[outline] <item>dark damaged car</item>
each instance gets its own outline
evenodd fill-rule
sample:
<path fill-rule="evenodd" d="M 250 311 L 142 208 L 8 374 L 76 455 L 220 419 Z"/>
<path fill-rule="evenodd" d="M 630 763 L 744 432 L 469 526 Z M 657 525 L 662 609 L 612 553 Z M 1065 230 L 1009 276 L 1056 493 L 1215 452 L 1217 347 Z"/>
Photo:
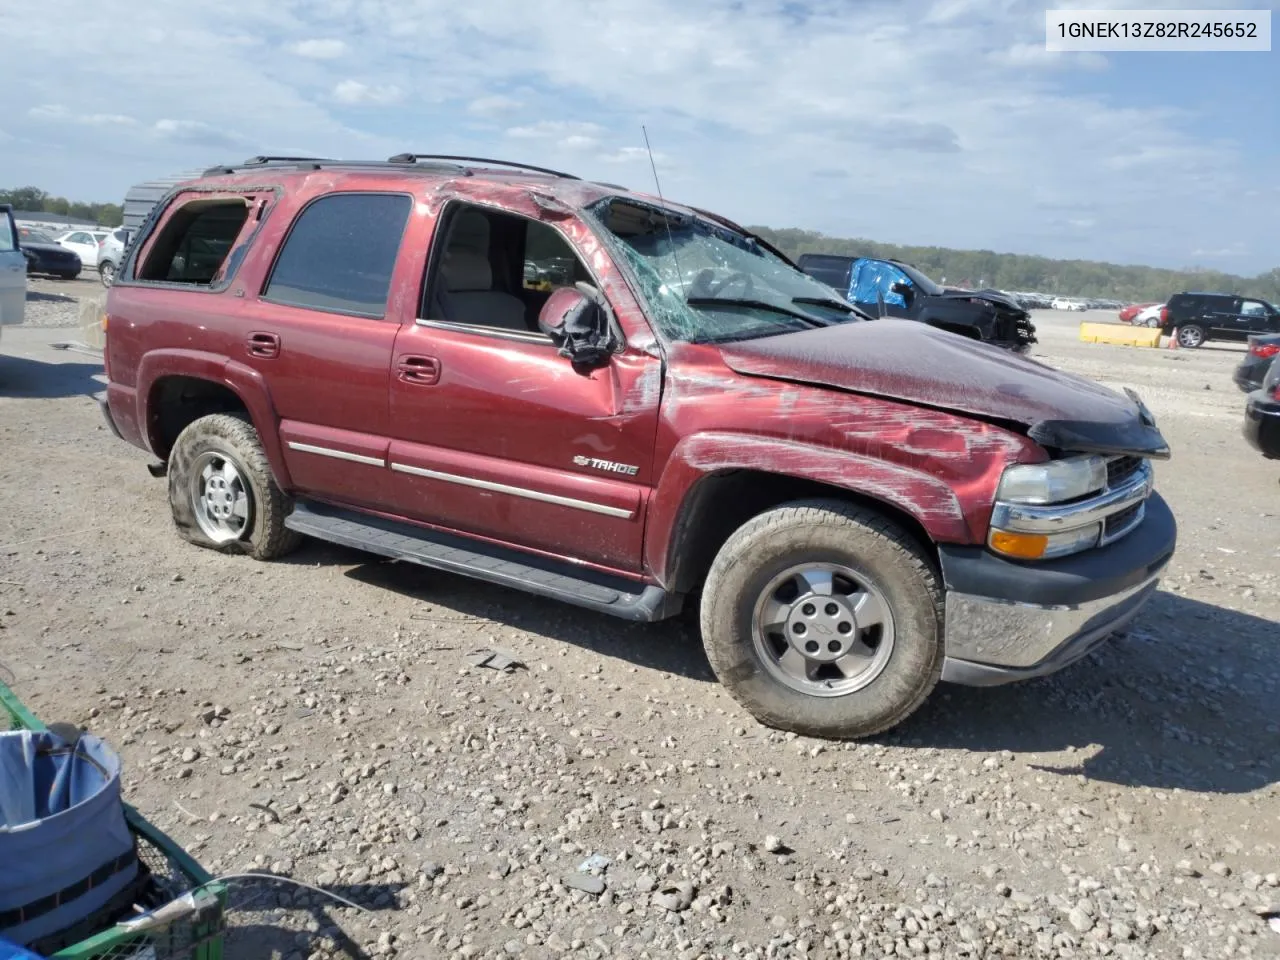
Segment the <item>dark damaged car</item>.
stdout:
<path fill-rule="evenodd" d="M 872 317 L 893 317 L 913 320 L 1017 352 L 1026 352 L 1037 341 L 1035 327 L 1027 310 L 1017 301 L 1001 291 L 989 289 L 974 291 L 943 287 L 911 264 L 895 260 L 864 257 L 857 258 L 818 254 L 804 254 L 796 261 L 800 269 L 837 290 L 850 302 Z"/>
<path fill-rule="evenodd" d="M 1170 451 L 1140 400 L 924 323 L 871 320 L 742 228 L 714 215 L 568 175 L 486 161 L 405 155 L 384 163 L 277 160 L 216 169 L 164 197 L 130 249 L 106 300 L 106 414 L 113 431 L 155 457 L 179 535 L 199 546 L 272 560 L 297 547 L 302 534 L 549 597 L 629 620 L 656 621 L 693 608 L 711 665 L 733 696 L 765 724 L 816 735 L 859 738 L 894 726 L 919 706 L 941 680 L 984 686 L 1045 675 L 1077 661 L 1140 611 L 1175 551 L 1176 521 L 1153 485 L 1152 462 Z M 183 255 L 196 237 L 213 253 L 197 261 Z"/>
<path fill-rule="evenodd" d="M 65 280 L 72 280 L 79 276 L 82 269 L 82 261 L 76 253 L 60 245 L 51 237 L 39 231 L 23 228 L 20 232 L 19 244 L 27 263 L 27 273 L 45 275 Z"/>

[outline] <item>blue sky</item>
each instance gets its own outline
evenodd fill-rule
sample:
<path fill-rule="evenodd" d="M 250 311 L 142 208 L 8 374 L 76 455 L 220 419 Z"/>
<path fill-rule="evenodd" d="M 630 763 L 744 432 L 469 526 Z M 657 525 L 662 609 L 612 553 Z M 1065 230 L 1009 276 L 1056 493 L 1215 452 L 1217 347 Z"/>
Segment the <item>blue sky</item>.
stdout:
<path fill-rule="evenodd" d="M 1005 0 L 468 0 L 133 0 L 128 24 L 109 5 L 71 0 L 53 22 L 13 3 L 0 7 L 0 186 L 34 184 L 76 199 L 119 201 L 132 182 L 267 151 L 376 159 L 405 149 L 513 158 L 647 189 L 652 185 L 640 127 L 649 126 L 666 194 L 746 222 L 817 229 L 832 235 L 1179 267 L 1199 264 L 1249 274 L 1280 266 L 1280 53 L 1048 54 L 1044 49 L 1044 4 Z M 1166 3 L 1165 7 L 1233 7 L 1234 3 Z M 1112 1 L 1053 5 L 1120 7 Z"/>

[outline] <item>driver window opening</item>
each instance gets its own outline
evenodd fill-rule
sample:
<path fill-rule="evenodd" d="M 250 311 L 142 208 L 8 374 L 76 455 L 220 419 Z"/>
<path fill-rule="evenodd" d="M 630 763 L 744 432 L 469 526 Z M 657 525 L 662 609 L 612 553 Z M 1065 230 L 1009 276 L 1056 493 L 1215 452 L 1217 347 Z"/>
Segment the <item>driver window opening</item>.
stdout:
<path fill-rule="evenodd" d="M 554 290 L 580 282 L 595 284 L 593 278 L 567 241 L 552 227 L 526 217 L 458 203 L 448 210 L 442 228 L 445 245 L 434 260 L 433 276 L 428 284 L 423 314 L 426 319 L 474 327 L 544 336 L 536 325 L 541 309 Z"/>

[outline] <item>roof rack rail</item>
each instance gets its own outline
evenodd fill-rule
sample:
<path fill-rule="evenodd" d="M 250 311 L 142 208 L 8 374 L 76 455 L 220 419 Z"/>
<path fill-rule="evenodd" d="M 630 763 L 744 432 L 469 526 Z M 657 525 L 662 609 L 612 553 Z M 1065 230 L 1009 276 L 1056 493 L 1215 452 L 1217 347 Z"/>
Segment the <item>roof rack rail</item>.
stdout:
<path fill-rule="evenodd" d="M 309 156 L 288 156 L 266 155 L 257 155 L 247 159 L 242 163 L 245 165 L 257 165 L 272 162 L 316 162 L 329 159 Z"/>
<path fill-rule="evenodd" d="M 218 164 L 203 171 L 203 176 L 210 176 L 230 174 L 245 168 L 264 166 L 273 163 L 285 163 L 307 168 L 319 170 L 322 163 L 333 162 L 325 158 L 286 156 L 272 156 L 261 155 L 252 157 L 238 164 Z"/>
<path fill-rule="evenodd" d="M 422 160 L 435 160 L 493 165 L 533 171 L 564 179 L 578 180 L 582 178 L 574 175 L 542 167 L 529 164 L 486 158 L 466 156 L 406 153 L 401 153 L 388 158 L 388 163 L 405 164 L 412 164 Z"/>

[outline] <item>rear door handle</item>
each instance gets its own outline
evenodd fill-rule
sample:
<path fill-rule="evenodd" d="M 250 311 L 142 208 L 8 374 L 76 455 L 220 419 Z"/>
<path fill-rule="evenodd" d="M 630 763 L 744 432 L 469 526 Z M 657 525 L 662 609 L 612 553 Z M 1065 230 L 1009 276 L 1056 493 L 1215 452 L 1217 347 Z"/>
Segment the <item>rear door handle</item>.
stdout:
<path fill-rule="evenodd" d="M 274 358 L 280 356 L 281 341 L 278 334 L 266 332 L 252 332 L 247 339 L 247 352 L 252 356 L 263 358 Z"/>
<path fill-rule="evenodd" d="M 441 366 L 439 361 L 435 358 L 423 356 L 402 356 L 398 363 L 399 380 L 407 383 L 423 385 L 430 385 L 438 383 L 441 375 Z"/>

